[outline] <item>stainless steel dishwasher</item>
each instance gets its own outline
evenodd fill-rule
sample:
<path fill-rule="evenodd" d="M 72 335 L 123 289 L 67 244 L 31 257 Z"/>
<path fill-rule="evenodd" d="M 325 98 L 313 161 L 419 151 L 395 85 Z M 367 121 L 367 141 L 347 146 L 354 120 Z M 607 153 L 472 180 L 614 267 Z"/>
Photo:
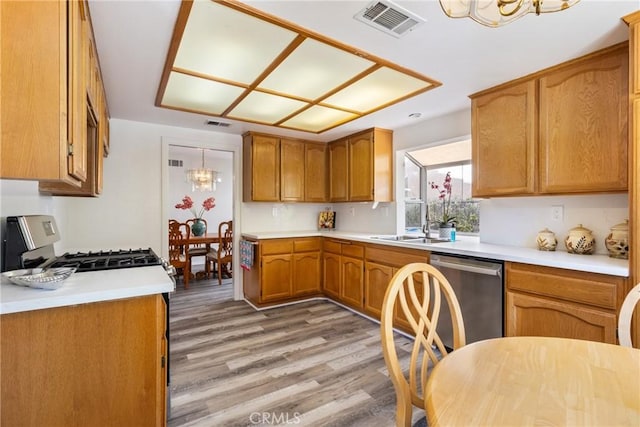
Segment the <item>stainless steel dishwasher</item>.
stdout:
<path fill-rule="evenodd" d="M 504 293 L 503 284 L 503 265 L 502 261 L 446 254 L 432 253 L 430 259 L 430 263 L 441 271 L 451 284 L 461 307 L 467 344 L 481 340 L 503 336 L 503 297 Z M 442 305 L 440 318 L 437 327 L 437 331 L 444 343 L 448 348 L 453 348 L 452 325 L 447 303 Z"/>

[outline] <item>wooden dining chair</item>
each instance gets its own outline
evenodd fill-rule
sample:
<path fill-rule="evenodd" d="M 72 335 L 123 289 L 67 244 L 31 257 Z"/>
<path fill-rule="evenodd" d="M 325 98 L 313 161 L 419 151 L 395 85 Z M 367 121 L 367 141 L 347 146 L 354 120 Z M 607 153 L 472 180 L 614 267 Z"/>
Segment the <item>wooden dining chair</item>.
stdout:
<path fill-rule="evenodd" d="M 383 301 L 381 317 L 381 336 L 384 359 L 396 393 L 397 406 L 396 411 L 396 426 L 411 426 L 413 410 L 413 406 L 424 409 L 423 391 L 431 368 L 437 364 L 440 359 L 448 354 L 448 350 L 443 343 L 436 330 L 444 299 L 451 314 L 451 323 L 453 327 L 453 350 L 464 346 L 466 341 L 461 309 L 456 296 L 449 282 L 439 270 L 427 263 L 412 263 L 400 268 L 392 278 L 388 287 Z M 410 349 L 400 348 L 394 338 L 394 328 L 402 329 L 413 337 L 413 343 Z"/>
<path fill-rule="evenodd" d="M 640 283 L 638 283 L 626 296 L 621 307 L 618 320 L 618 330 L 619 342 L 621 346 L 629 347 L 633 347 L 631 336 L 631 322 L 633 314 L 640 299 Z M 636 345 L 640 345 L 640 343 L 636 343 Z"/>
<path fill-rule="evenodd" d="M 223 274 L 229 277 L 233 277 L 232 266 L 233 262 L 233 220 L 221 222 L 218 227 L 219 244 L 217 248 L 207 254 L 207 264 L 212 263 L 214 268 L 210 271 L 217 271 L 219 285 L 221 285 Z"/>
<path fill-rule="evenodd" d="M 190 276 L 191 272 L 189 258 L 189 245 L 184 242 L 189 239 L 191 233 L 189 225 L 186 223 L 180 223 L 172 219 L 169 223 L 169 261 L 174 267 L 178 273 L 182 272 L 184 287 L 188 290 Z"/>
<path fill-rule="evenodd" d="M 204 261 L 205 269 L 205 276 L 208 277 L 210 272 L 206 258 L 209 248 L 204 244 L 192 244 L 189 248 L 189 259 L 190 271 L 193 271 L 193 258 L 198 257 L 203 257 Z M 207 222 L 204 218 L 198 219 L 203 222 L 205 226 L 204 234 L 208 233 L 208 227 Z M 187 225 L 188 223 L 191 228 L 197 219 L 193 218 L 186 221 Z"/>

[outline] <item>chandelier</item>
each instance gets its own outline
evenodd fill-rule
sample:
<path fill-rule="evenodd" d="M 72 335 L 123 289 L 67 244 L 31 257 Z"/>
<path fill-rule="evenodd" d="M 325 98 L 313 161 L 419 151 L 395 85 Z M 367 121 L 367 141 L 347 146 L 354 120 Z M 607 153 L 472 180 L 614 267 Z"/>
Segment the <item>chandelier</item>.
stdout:
<path fill-rule="evenodd" d="M 445 14 L 452 18 L 468 17 L 483 25 L 491 27 L 498 27 L 509 23 L 523 16 L 528 13 L 536 13 L 536 14 L 560 11 L 569 8 L 581 0 L 440 0 L 440 4 Z"/>
<path fill-rule="evenodd" d="M 192 186 L 192 191 L 216 191 L 216 184 L 222 181 L 220 172 L 205 167 L 204 158 L 204 149 L 202 149 L 202 164 L 201 168 L 191 169 L 186 172 L 186 178 L 188 182 L 191 182 Z"/>

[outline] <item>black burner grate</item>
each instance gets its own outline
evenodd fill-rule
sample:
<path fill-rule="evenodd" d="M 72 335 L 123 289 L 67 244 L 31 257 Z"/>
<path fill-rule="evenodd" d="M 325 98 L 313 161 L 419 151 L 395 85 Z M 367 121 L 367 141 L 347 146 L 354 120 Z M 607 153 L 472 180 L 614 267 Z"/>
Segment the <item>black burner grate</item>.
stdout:
<path fill-rule="evenodd" d="M 132 249 L 89 252 L 67 253 L 55 259 L 48 267 L 75 267 L 77 272 L 83 272 L 127 268 L 158 265 L 162 265 L 161 259 L 157 256 L 151 248 L 146 249 Z"/>

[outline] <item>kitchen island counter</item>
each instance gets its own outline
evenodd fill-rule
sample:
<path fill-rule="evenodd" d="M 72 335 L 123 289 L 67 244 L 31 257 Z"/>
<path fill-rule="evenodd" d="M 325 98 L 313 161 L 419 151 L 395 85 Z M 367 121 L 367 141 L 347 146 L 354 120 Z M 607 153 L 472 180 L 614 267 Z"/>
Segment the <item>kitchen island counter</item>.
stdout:
<path fill-rule="evenodd" d="M 150 266 L 146 267 L 130 268 L 89 272 L 75 273 L 65 280 L 60 288 L 56 290 L 47 290 L 30 288 L 12 284 L 3 277 L 0 287 L 0 314 L 6 314 L 89 303 L 115 300 L 171 292 L 175 290 L 175 285 L 162 266 Z"/>
<path fill-rule="evenodd" d="M 475 237 L 460 236 L 455 242 L 421 243 L 393 241 L 371 238 L 379 235 L 368 233 L 354 233 L 339 231 L 311 231 L 269 232 L 262 232 L 242 233 L 242 237 L 254 240 L 318 236 L 409 248 L 435 252 L 477 257 L 559 268 L 625 277 L 629 275 L 629 260 L 615 259 L 605 255 L 582 255 L 572 254 L 562 251 L 546 252 L 532 248 L 490 244 L 481 242 Z"/>

